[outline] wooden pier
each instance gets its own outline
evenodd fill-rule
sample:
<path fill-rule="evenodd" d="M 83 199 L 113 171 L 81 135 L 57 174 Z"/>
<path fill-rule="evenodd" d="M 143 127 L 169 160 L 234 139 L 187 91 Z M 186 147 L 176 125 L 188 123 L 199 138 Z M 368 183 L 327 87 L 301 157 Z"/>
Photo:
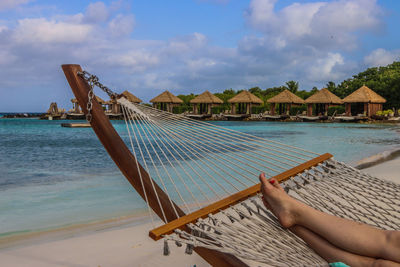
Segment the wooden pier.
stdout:
<path fill-rule="evenodd" d="M 63 127 L 74 128 L 89 128 L 92 126 L 88 123 L 61 123 L 62 128 Z"/>

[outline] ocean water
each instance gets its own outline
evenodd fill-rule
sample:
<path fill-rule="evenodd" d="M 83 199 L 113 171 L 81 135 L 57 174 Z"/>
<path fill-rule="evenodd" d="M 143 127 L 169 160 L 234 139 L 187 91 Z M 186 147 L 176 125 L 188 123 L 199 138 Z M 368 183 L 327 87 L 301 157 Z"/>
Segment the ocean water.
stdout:
<path fill-rule="evenodd" d="M 121 174 L 100 143 L 91 128 L 60 128 L 60 121 L 49 121 L 34 119 L 0 119 L 0 237 L 20 233 L 49 229 L 102 220 L 140 213 L 146 210 L 145 203 Z M 322 123 L 243 122 L 230 122 L 224 121 L 214 123 L 232 129 L 303 148 L 322 154 L 328 152 L 334 155 L 336 159 L 351 163 L 382 151 L 391 149 L 400 143 L 399 127 L 395 125 L 378 124 Z M 121 121 L 113 121 L 114 127 L 122 132 L 126 125 Z"/>

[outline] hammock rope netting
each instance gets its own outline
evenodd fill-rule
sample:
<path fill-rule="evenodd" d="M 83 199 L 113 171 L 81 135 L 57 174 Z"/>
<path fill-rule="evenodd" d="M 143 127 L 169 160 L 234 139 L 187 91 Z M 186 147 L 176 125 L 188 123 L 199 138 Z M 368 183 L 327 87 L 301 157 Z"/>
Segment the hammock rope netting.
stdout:
<path fill-rule="evenodd" d="M 117 102 L 121 104 L 131 142 L 131 149 L 139 161 L 156 181 L 159 181 L 166 194 L 189 213 L 208 204 L 258 183 L 258 174 L 264 172 L 270 177 L 283 172 L 309 160 L 319 154 L 268 140 L 201 121 L 192 120 L 183 116 L 166 112 L 120 98 Z M 325 261 L 315 253 L 299 238 L 288 230 L 282 228 L 274 215 L 264 207 L 259 196 L 255 196 L 207 218 L 188 225 L 190 233 L 178 229 L 172 234 L 164 237 L 165 243 L 173 241 L 179 246 L 183 243 L 187 245 L 186 253 L 191 253 L 191 249 L 198 246 L 229 253 L 244 259 L 277 266 L 298 265 L 327 265 Z M 329 159 L 315 167 L 298 174 L 281 184 L 290 195 L 318 210 L 341 217 L 368 224 L 382 229 L 399 230 L 400 214 L 400 186 L 392 182 L 380 180 L 334 159 Z M 169 247 L 165 244 L 164 254 L 169 254 Z"/>
<path fill-rule="evenodd" d="M 194 120 L 181 115 L 162 111 L 143 104 L 133 103 L 120 96 L 117 100 L 121 107 L 126 126 L 119 134 L 125 140 L 136 160 L 136 164 L 142 166 L 165 193 L 172 206 L 176 203 L 186 214 L 190 214 L 226 197 L 258 184 L 258 175 L 263 172 L 269 177 L 273 177 L 311 160 L 320 155 L 310 151 L 223 127 L 216 123 Z M 258 193 L 213 214 L 208 214 L 186 225 L 190 231 L 178 229 L 164 235 L 164 255 L 170 254 L 169 243 L 174 243 L 178 246 L 186 245 L 186 253 L 191 254 L 194 247 L 202 247 L 234 255 L 250 265 L 295 266 L 326 266 L 327 262 L 315 253 L 305 242 L 290 231 L 281 227 L 277 219 L 262 203 Z M 306 169 L 281 183 L 286 192 L 293 197 L 320 211 L 388 230 L 400 230 L 400 185 L 371 176 L 333 158 L 329 158 L 314 166 Z M 164 222 L 170 222 L 164 212 L 161 200 L 157 198 Z M 144 194 L 144 200 L 148 203 L 147 194 L 139 171 Z M 154 226 L 156 222 L 148 204 L 149 213 Z M 180 212 L 174 208 L 176 219 L 181 217 Z M 157 194 L 153 184 L 154 193 Z"/>

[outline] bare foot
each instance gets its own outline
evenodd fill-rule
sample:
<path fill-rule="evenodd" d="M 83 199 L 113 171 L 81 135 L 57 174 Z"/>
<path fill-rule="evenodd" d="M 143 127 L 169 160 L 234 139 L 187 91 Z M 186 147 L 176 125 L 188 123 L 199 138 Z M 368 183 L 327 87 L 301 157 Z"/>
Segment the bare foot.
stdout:
<path fill-rule="evenodd" d="M 281 224 L 284 228 L 289 228 L 296 224 L 297 215 L 296 208 L 300 203 L 288 195 L 286 193 L 283 188 L 279 185 L 278 181 L 273 179 L 268 180 L 263 172 L 259 177 L 261 184 L 261 191 L 263 195 L 263 200 L 264 204 L 278 219 Z"/>

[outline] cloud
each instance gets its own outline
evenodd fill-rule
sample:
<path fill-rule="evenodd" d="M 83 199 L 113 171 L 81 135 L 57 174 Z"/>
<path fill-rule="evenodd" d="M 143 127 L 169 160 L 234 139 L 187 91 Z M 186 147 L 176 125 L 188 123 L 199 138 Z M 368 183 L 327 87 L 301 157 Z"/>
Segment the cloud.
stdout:
<path fill-rule="evenodd" d="M 92 29 L 90 25 L 69 23 L 67 22 L 51 20 L 48 20 L 44 18 L 39 18 L 37 19 L 23 19 L 18 21 L 18 24 L 13 33 L 12 36 L 16 43 L 56 43 L 63 44 L 78 43 L 84 41 L 89 35 Z"/>
<path fill-rule="evenodd" d="M 115 37 L 125 36 L 130 34 L 133 30 L 135 25 L 135 18 L 132 14 L 126 15 L 119 14 L 109 22 L 108 27 L 111 34 Z"/>
<path fill-rule="evenodd" d="M 378 48 L 370 53 L 370 54 L 364 57 L 364 63 L 369 66 L 372 67 L 384 66 L 400 60 L 400 50 L 397 50 L 389 51 L 382 48 Z"/>
<path fill-rule="evenodd" d="M 248 9 L 245 15 L 248 23 L 253 27 L 263 33 L 274 42 L 278 42 L 281 48 L 283 43 L 296 42 L 296 44 L 311 46 L 317 49 L 346 49 L 351 50 L 357 48 L 356 39 L 354 33 L 363 32 L 376 32 L 382 27 L 382 23 L 380 19 L 383 14 L 382 9 L 377 5 L 376 0 L 341 0 L 328 2 L 294 3 L 279 10 L 275 11 L 276 0 L 252 0 Z"/>
<path fill-rule="evenodd" d="M 27 3 L 32 1 L 30 0 L 1 0 L 0 3 L 0 11 L 8 9 L 11 9 L 16 7 L 20 5 L 26 4 Z"/>
<path fill-rule="evenodd" d="M 328 54 L 325 58 L 321 58 L 317 59 L 313 65 L 309 68 L 309 76 L 308 74 L 309 79 L 322 82 L 327 81 L 336 80 L 341 77 L 340 73 L 334 71 L 336 67 L 343 65 L 344 65 L 344 59 L 342 55 L 338 53 L 328 53 Z"/>
<path fill-rule="evenodd" d="M 103 2 L 97 2 L 93 3 L 90 3 L 86 10 L 84 18 L 84 22 L 91 23 L 96 23 L 103 22 L 107 21 L 107 20 L 109 16 L 109 12 L 106 6 Z"/>

